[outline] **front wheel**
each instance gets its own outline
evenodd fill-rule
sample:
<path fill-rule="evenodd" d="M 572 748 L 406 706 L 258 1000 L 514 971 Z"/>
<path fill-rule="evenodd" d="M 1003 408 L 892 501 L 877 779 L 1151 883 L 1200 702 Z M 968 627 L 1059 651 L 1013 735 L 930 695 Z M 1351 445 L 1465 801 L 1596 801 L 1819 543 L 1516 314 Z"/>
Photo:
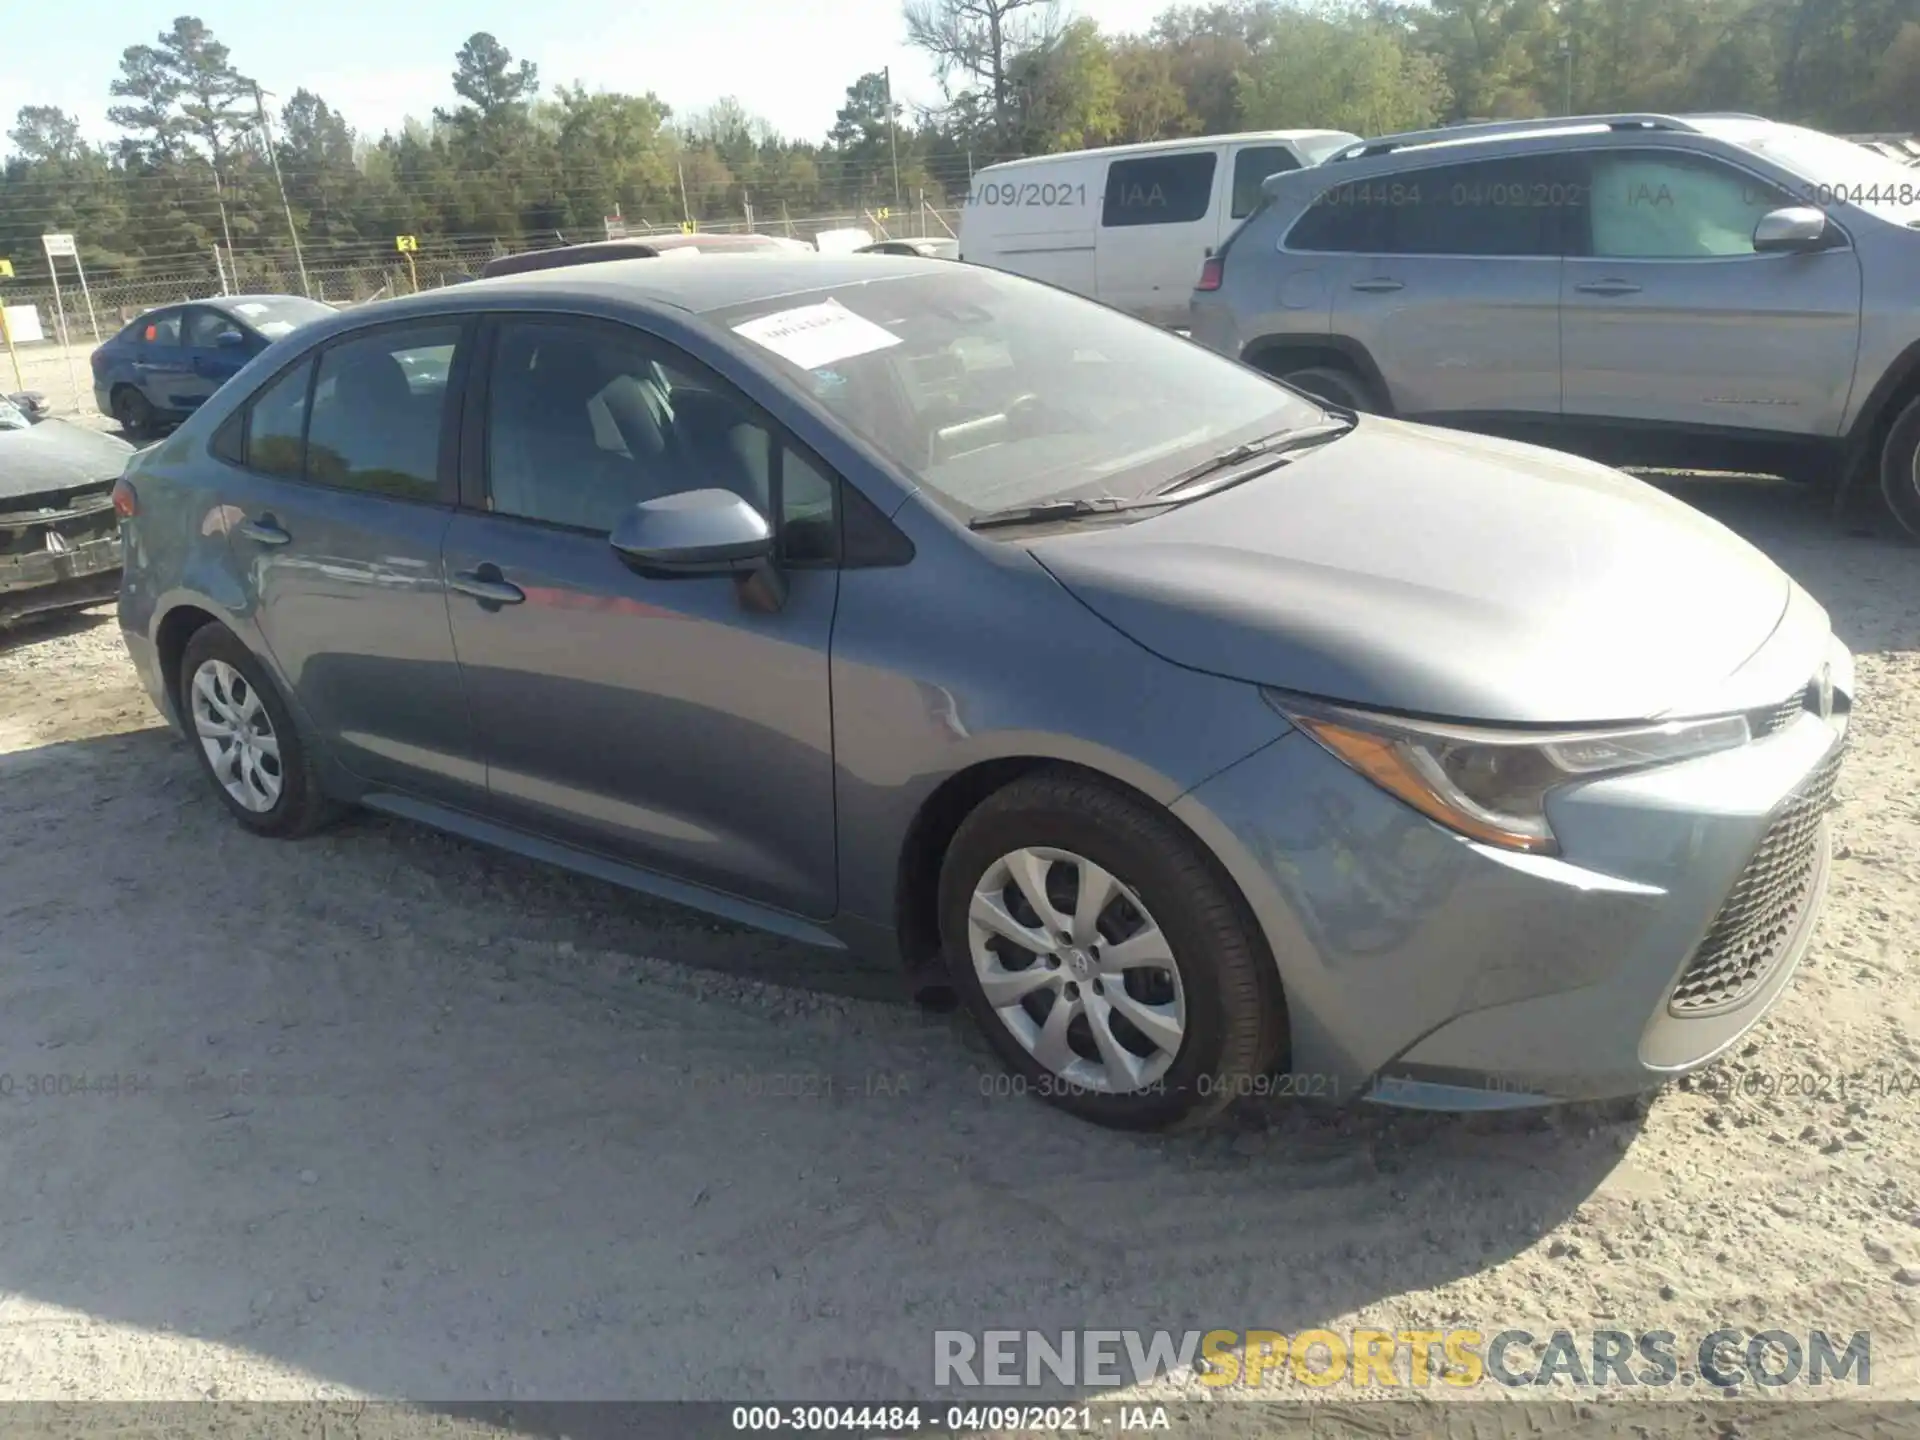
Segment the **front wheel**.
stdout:
<path fill-rule="evenodd" d="M 294 838 L 317 830 L 337 813 L 337 807 L 322 793 L 311 755 L 265 668 L 236 636 L 218 624 L 208 624 L 191 636 L 182 659 L 179 683 L 182 715 L 203 769 L 231 814 L 249 831 L 272 838 Z"/>
<path fill-rule="evenodd" d="M 1045 1098 L 1086 1119 L 1118 1128 L 1146 1130 L 1196 1125 L 1253 1089 L 1278 1047 L 1281 1025 L 1277 977 L 1243 907 L 1186 832 L 1167 816 L 1089 777 L 1044 771 L 1018 781 L 984 801 L 960 826 L 942 868 L 940 907 L 943 948 L 956 986 L 1013 1077 L 1013 1090 Z"/>
<path fill-rule="evenodd" d="M 1912 538 L 1920 539 L 1920 396 L 1909 402 L 1890 430 L 1881 458 L 1881 485 L 1883 497 L 1891 513 Z"/>

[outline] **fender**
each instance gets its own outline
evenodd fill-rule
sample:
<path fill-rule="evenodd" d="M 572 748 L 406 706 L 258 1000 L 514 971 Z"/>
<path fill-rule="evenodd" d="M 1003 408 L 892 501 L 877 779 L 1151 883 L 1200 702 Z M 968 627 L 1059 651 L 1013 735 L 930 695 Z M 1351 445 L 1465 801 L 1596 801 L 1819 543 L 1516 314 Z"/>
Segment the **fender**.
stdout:
<path fill-rule="evenodd" d="M 1874 444 L 1900 404 L 1920 387 L 1920 339 L 1909 345 L 1883 373 L 1860 407 L 1844 437 L 1851 461 L 1865 458 L 1865 452 Z"/>

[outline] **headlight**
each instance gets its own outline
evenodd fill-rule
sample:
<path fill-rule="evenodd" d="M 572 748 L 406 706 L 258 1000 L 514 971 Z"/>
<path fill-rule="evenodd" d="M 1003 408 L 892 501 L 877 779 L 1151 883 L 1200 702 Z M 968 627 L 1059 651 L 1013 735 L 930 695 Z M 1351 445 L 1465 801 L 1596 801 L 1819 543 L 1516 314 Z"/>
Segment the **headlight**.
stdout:
<path fill-rule="evenodd" d="M 1504 848 L 1539 853 L 1554 851 L 1556 843 L 1545 814 L 1546 797 L 1556 788 L 1573 781 L 1652 767 L 1747 744 L 1751 737 L 1745 716 L 1737 715 L 1623 729 L 1560 732 L 1518 731 L 1415 721 L 1327 705 L 1269 692 L 1268 702 L 1336 758 L 1435 821 L 1473 839 Z"/>

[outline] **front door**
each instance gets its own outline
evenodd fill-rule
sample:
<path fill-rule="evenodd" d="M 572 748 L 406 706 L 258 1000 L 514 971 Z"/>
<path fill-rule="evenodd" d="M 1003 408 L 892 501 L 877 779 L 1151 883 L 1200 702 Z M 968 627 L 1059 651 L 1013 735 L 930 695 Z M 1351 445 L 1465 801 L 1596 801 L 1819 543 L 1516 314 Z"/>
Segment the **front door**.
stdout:
<path fill-rule="evenodd" d="M 184 342 L 183 324 L 185 312 L 176 308 L 148 316 L 140 331 L 130 364 L 137 385 L 155 410 L 170 416 L 182 415 L 193 407 L 191 396 L 193 385 L 189 351 Z"/>
<path fill-rule="evenodd" d="M 491 809 L 505 819 L 653 870 L 812 918 L 831 916 L 837 899 L 829 649 L 838 582 L 830 548 L 833 483 L 734 388 L 663 342 L 624 325 L 585 319 L 500 317 L 492 338 L 485 410 L 485 511 L 462 510 L 445 542 L 456 647 L 486 754 Z M 633 504 L 685 489 L 732 488 L 777 521 L 789 559 L 785 604 L 767 609 L 729 577 L 644 578 L 630 571 L 609 545 L 609 532 Z"/>
<path fill-rule="evenodd" d="M 1206 257 L 1219 238 L 1216 199 L 1219 156 L 1212 149 L 1115 159 L 1108 167 L 1096 245 L 1097 298 L 1104 303 L 1160 325 L 1178 327 L 1186 325 L 1192 292 Z"/>
<path fill-rule="evenodd" d="M 222 487 L 230 549 L 254 600 L 255 618 L 269 651 L 325 744 L 346 767 L 373 784 L 476 807 L 485 801 L 485 779 L 454 654 L 440 555 L 456 489 L 450 440 L 456 432 L 445 369 L 462 347 L 463 325 L 450 320 L 425 320 L 377 328 L 328 345 L 269 384 L 235 422 L 221 426 L 215 449 L 232 464 Z M 409 369 L 440 377 L 437 384 L 409 379 Z"/>
<path fill-rule="evenodd" d="M 1862 276 L 1857 253 L 1836 233 L 1835 247 L 1807 254 L 1758 254 L 1753 247 L 1754 228 L 1765 213 L 1797 202 L 1767 181 L 1718 159 L 1665 149 L 1625 148 L 1590 153 L 1591 184 L 1564 275 L 1563 334 L 1565 406 L 1568 416 L 1814 436 L 1836 436 L 1846 414 L 1861 330 Z"/>
<path fill-rule="evenodd" d="M 1551 155 L 1420 168 L 1328 188 L 1296 226 L 1288 248 L 1331 251 L 1345 258 L 1328 268 L 1334 333 L 1359 343 L 1378 365 L 1396 415 L 1441 422 L 1512 415 L 1530 419 L 1557 416 L 1560 409 L 1560 284 L 1562 229 L 1571 198 L 1571 169 Z"/>

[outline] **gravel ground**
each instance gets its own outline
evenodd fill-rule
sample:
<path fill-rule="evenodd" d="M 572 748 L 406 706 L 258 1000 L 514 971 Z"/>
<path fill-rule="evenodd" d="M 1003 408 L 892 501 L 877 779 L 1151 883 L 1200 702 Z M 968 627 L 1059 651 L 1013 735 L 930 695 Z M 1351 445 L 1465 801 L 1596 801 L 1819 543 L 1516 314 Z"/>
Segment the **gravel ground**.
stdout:
<path fill-rule="evenodd" d="M 1920 992 L 1915 989 L 1920 829 L 1920 550 L 1832 530 L 1813 497 L 1773 483 L 1697 481 L 1677 487 L 1764 546 L 1824 602 L 1859 659 L 1857 741 L 1840 786 L 1836 876 L 1812 952 L 1783 1004 L 1725 1066 L 1642 1107 L 1583 1107 L 1529 1118 L 1461 1119 L 1250 1106 L 1204 1136 L 1161 1141 L 1100 1132 L 1027 1101 L 992 1098 L 992 1060 L 964 1023 L 913 1007 L 898 980 L 405 825 L 363 816 L 304 844 L 260 842 L 233 826 L 140 691 L 105 612 L 0 640 L 0 855 L 0 1398 L 894 1398 L 929 1391 L 935 1328 L 1574 1328 L 1873 1332 L 1873 1397 L 1920 1397 L 1920 1145 Z M 1148 1393 L 1201 1393 L 1182 1375 Z"/>

